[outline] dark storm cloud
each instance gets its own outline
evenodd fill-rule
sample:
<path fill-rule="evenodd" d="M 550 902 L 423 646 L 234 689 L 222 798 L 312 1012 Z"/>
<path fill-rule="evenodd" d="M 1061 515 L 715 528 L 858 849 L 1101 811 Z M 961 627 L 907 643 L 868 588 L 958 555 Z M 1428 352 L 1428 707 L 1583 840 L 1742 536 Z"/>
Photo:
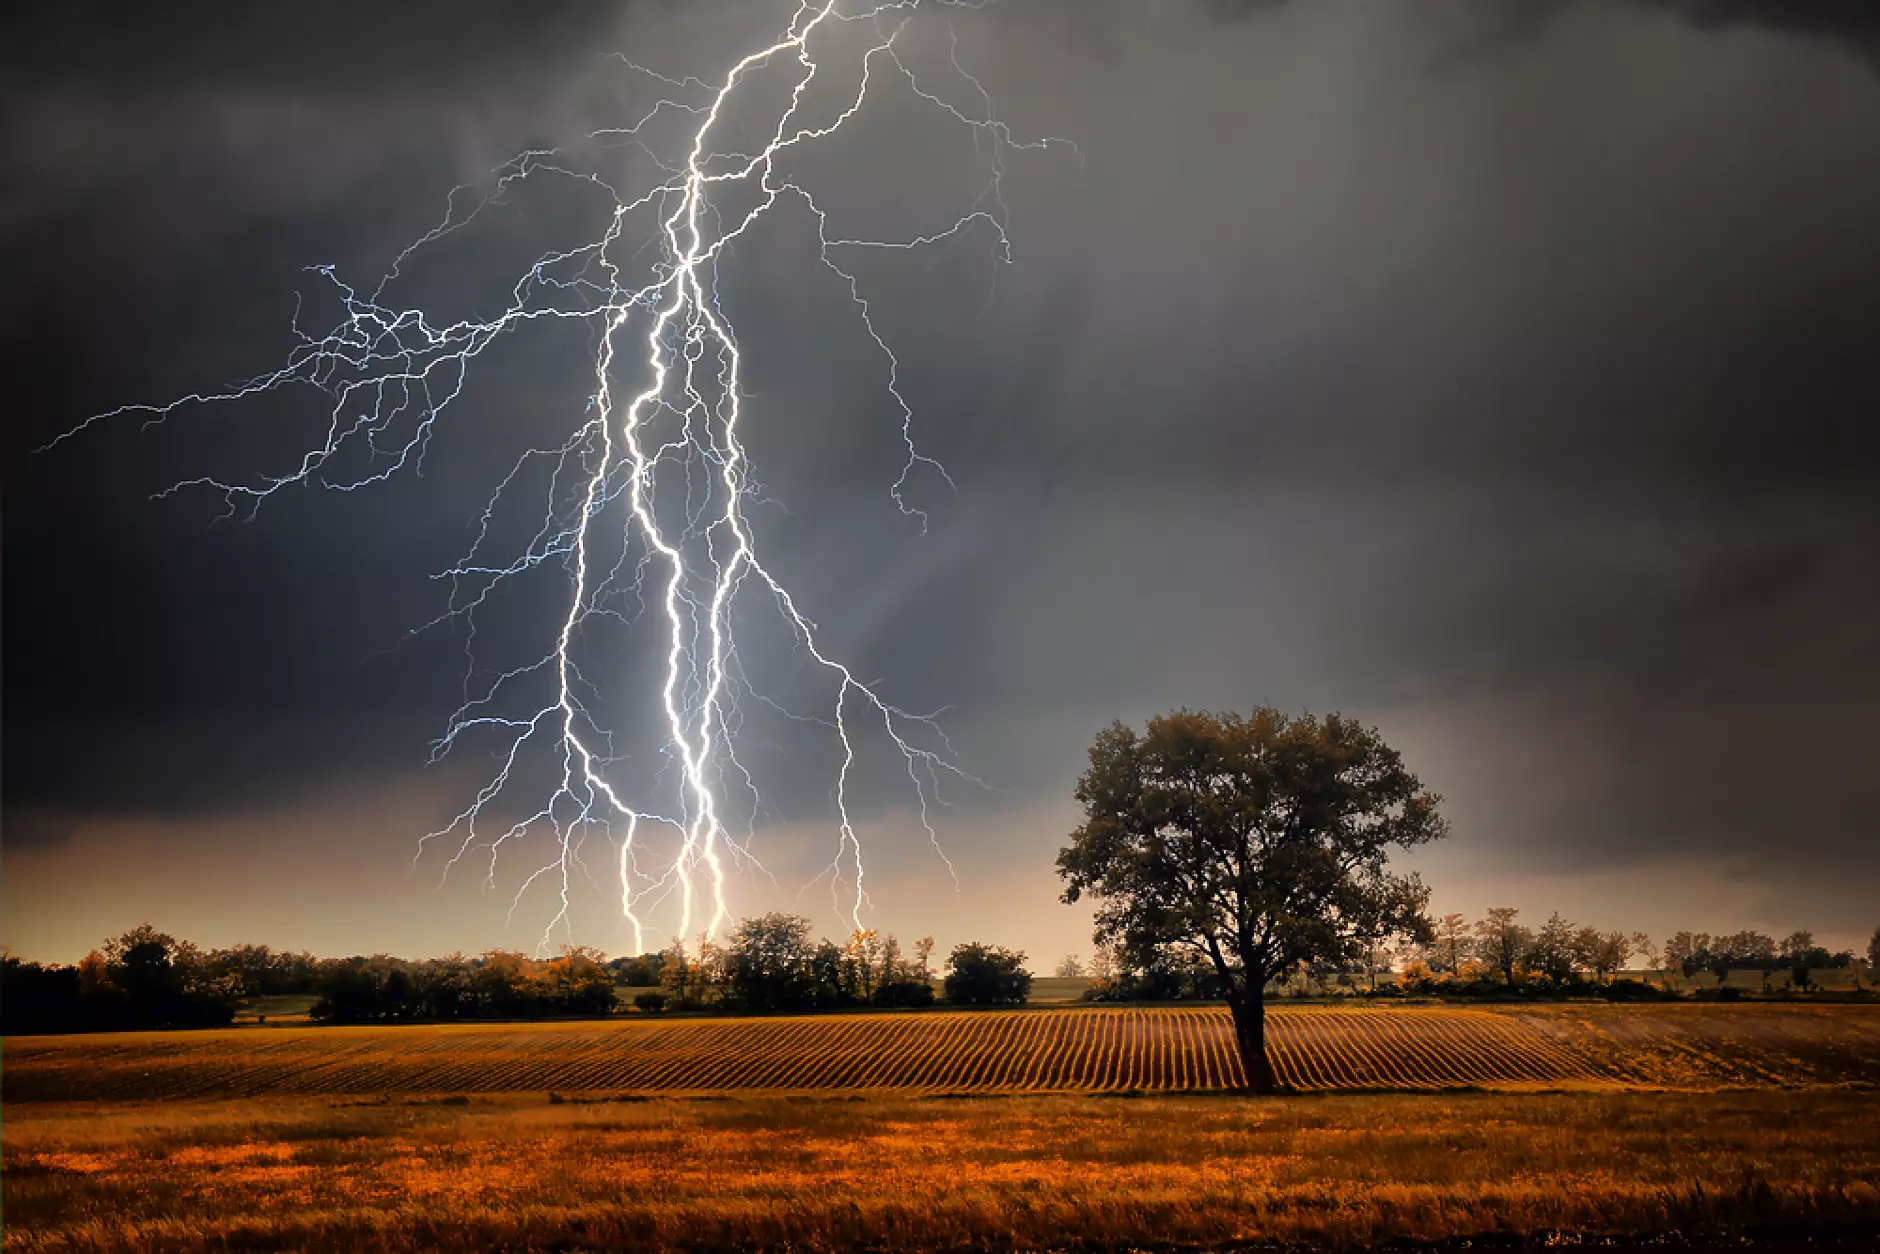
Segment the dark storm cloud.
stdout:
<path fill-rule="evenodd" d="M 1837 43 L 1880 74 L 1880 11 L 1865 0 L 1822 0 L 1790 4 L 1777 0 L 1531 0 L 1510 5 L 1490 0 L 1472 0 L 1462 32 L 1445 48 L 1437 63 L 1439 69 L 1451 69 L 1522 50 L 1545 36 L 1556 23 L 1601 2 L 1627 6 L 1640 13 L 1672 18 L 1704 32 L 1765 31 Z"/>
<path fill-rule="evenodd" d="M 927 444 L 959 486 L 915 485 L 934 522 L 923 538 L 888 503 L 893 431 L 868 393 L 877 367 L 780 234 L 748 249 L 726 292 L 746 328 L 755 396 L 777 420 L 750 433 L 767 485 L 793 512 L 764 514 L 779 567 L 854 664 L 914 708 L 945 706 L 967 762 L 1006 791 L 963 798 L 970 814 L 1061 802 L 1092 730 L 1176 704 L 1345 706 L 1411 738 L 1484 857 L 1549 868 L 1724 855 L 1766 868 L 1804 851 L 1872 870 L 1879 805 L 1864 729 L 1880 714 L 1880 357 L 1876 33 L 1868 6 L 1653 3 L 1342 5 L 1040 1 L 959 16 L 961 46 L 1018 132 L 1072 136 L 1083 156 L 1013 154 L 1005 181 L 1018 264 L 998 271 L 972 249 L 864 270 Z M 682 6 L 346 10 L 301 31 L 250 5 L 204 19 L 55 17 L 35 40 L 9 39 L 7 168 L 27 172 L 0 209 L 10 282 L 0 312 L 21 383 L 7 440 L 7 845 L 89 813 L 217 813 L 303 792 L 410 778 L 461 690 L 461 637 L 404 634 L 440 608 L 431 573 L 455 558 L 520 414 L 553 427 L 581 406 L 580 342 L 524 338 L 491 360 L 424 480 L 350 497 L 299 492 L 244 525 L 208 525 L 219 502 L 143 496 L 189 474 L 278 464 L 311 400 L 188 416 L 162 432 L 119 429 L 34 460 L 25 451 L 88 412 L 247 375 L 277 358 L 307 262 L 373 274 L 438 216 L 443 192 L 520 148 L 619 119 L 627 89 L 612 49 L 680 74 L 721 69 L 723 30 Z M 830 203 L 865 224 L 957 192 L 960 157 L 903 101 L 831 182 Z M 580 207 L 549 198 L 519 204 L 423 279 L 458 298 L 511 275 L 530 226 Z M 780 745 L 776 816 L 806 821 L 827 811 L 819 748 Z M 1056 831 L 1025 832 L 998 856 L 1048 862 Z M 522 648 L 526 632 L 491 628 L 492 649 Z"/>
<path fill-rule="evenodd" d="M 493 0 L 468 0 L 446 8 L 338 2 L 285 19 L 283 12 L 229 0 L 193 5 L 186 21 L 152 7 L 85 4 L 10 7 L 4 25 L 7 36 L 0 58 L 12 81 L 55 81 L 69 88 L 89 85 L 124 94 L 207 82 L 268 92 L 325 95 L 363 91 L 376 95 L 437 92 L 459 86 L 464 78 L 495 71 L 511 78 L 592 48 L 592 39 L 609 28 L 626 6 L 646 10 L 657 5 L 599 6 L 571 0 L 547 0 L 524 7 Z"/>

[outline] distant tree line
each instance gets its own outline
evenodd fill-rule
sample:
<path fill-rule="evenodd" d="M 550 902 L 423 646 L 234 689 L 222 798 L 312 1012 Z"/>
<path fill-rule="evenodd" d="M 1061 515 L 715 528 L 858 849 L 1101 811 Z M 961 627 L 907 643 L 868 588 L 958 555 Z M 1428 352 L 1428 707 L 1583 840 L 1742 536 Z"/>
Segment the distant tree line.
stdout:
<path fill-rule="evenodd" d="M 437 959 L 410 961 L 380 955 L 329 960 L 321 964 L 313 989 L 319 996 L 308 1013 L 317 1020 L 346 1023 L 603 1016 L 615 1008 L 614 976 L 599 951 L 583 947 L 567 947 L 554 959 L 534 959 L 516 951 L 492 950 L 470 959 L 457 952 Z"/>
<path fill-rule="evenodd" d="M 250 996 L 311 992 L 321 964 L 311 954 L 279 952 L 254 944 L 206 951 L 145 924 L 107 941 L 75 965 L 46 965 L 7 955 L 0 964 L 0 1031 L 12 1034 L 221 1026 L 231 1021 L 237 1007 Z"/>
<path fill-rule="evenodd" d="M 1721 989 L 1732 970 L 1751 969 L 1768 974 L 1779 971 L 1787 974 L 1789 986 L 1806 990 L 1814 984 L 1813 976 L 1817 971 L 1857 968 L 1860 960 L 1852 949 L 1831 952 L 1815 943 L 1812 931 L 1796 931 L 1779 942 L 1759 932 L 1749 931 L 1714 937 L 1706 933 L 1678 932 L 1667 941 L 1661 959 L 1666 969 L 1675 969 L 1689 980 L 1704 972 L 1713 975 Z M 1880 928 L 1876 930 L 1866 956 L 1868 966 L 1880 966 Z"/>
<path fill-rule="evenodd" d="M 1871 980 L 1880 967 L 1880 927 L 1861 956 L 1851 949 L 1831 951 L 1815 943 L 1812 931 L 1798 931 L 1779 941 L 1756 930 L 1719 935 L 1678 931 L 1659 950 L 1647 934 L 1576 926 L 1556 912 L 1536 929 L 1519 922 L 1519 910 L 1495 907 L 1473 923 L 1457 912 L 1432 921 L 1430 941 L 1404 940 L 1362 945 L 1356 961 L 1298 963 L 1271 976 L 1268 995 L 1347 992 L 1392 995 L 1415 993 L 1486 997 L 1584 995 L 1620 998 L 1674 996 L 1673 976 L 1690 980 L 1709 975 L 1723 991 L 1732 971 L 1749 970 L 1786 976 L 1782 988 L 1803 991 L 1819 987 L 1813 976 L 1827 970 L 1853 970 L 1858 990 L 1863 964 Z M 1085 998 L 1101 1001 L 1215 1000 L 1225 996 L 1224 982 L 1214 967 L 1190 950 L 1164 946 L 1134 954 L 1100 948 L 1089 965 L 1073 954 L 1058 964 L 1057 974 L 1086 976 L 1092 982 Z M 1628 970 L 1657 975 L 1657 983 L 1619 977 Z"/>
<path fill-rule="evenodd" d="M 811 923 L 798 915 L 772 914 L 741 921 L 722 942 L 676 943 L 664 952 L 612 959 L 591 948 L 569 947 L 550 959 L 504 950 L 415 961 L 380 955 L 323 959 L 250 945 L 207 951 L 144 925 L 107 942 L 75 965 L 47 965 L 7 956 L 0 972 L 0 1034 L 25 1034 L 223 1026 L 250 998 L 283 994 L 313 995 L 310 1016 L 321 1021 L 344 1023 L 605 1016 L 618 1010 L 616 985 L 638 986 L 637 1011 L 704 1010 L 750 1013 L 868 1007 L 919 1007 L 937 1002 L 931 937 L 918 941 L 910 958 L 892 935 L 857 930 L 844 944 L 811 939 Z M 955 946 L 938 981 L 948 1004 L 991 1007 L 1025 1002 L 1032 984 L 1023 953 L 977 942 Z"/>
<path fill-rule="evenodd" d="M 905 954 L 895 936 L 858 929 L 841 945 L 827 939 L 812 942 L 810 921 L 800 916 L 774 913 L 740 921 L 721 944 L 704 938 L 689 949 L 678 942 L 658 957 L 635 960 L 639 970 L 656 974 L 660 990 L 643 993 L 635 1000 L 642 1010 L 715 1008 L 743 1012 L 789 1011 L 854 1007 L 920 1007 L 936 1003 L 931 937 L 916 941 L 912 957 Z M 1031 981 L 1023 953 L 972 941 L 955 947 L 949 956 L 940 989 L 949 1004 L 986 1006 L 1023 1003 L 1029 996 Z"/>

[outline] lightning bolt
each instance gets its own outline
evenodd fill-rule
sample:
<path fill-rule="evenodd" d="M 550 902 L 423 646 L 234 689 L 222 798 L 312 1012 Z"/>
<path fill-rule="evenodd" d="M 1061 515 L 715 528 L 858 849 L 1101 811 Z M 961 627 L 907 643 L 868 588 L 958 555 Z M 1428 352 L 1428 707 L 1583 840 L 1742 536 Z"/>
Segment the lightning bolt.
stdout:
<path fill-rule="evenodd" d="M 952 875 L 932 819 L 945 780 L 972 782 L 931 714 L 903 710 L 828 651 L 815 623 L 762 558 L 748 506 L 766 500 L 744 445 L 743 351 L 717 290 L 718 268 L 759 221 L 794 203 L 813 221 L 817 260 L 839 281 L 886 373 L 885 397 L 906 457 L 887 493 L 895 509 L 924 531 L 928 516 L 909 501 L 917 475 L 947 473 L 918 447 L 897 360 L 846 257 L 868 250 L 919 251 L 980 234 L 1000 264 L 1012 261 L 1002 183 L 1007 152 L 1075 146 L 1059 138 L 1019 140 L 994 116 L 991 95 L 961 63 L 950 9 L 983 7 L 986 0 L 884 0 L 845 11 L 839 0 L 801 0 L 779 35 L 735 61 L 719 81 L 667 77 L 620 58 L 627 70 L 663 93 L 629 125 L 591 132 L 590 141 L 643 154 L 660 176 L 634 195 L 560 148 L 525 151 L 498 168 L 488 191 L 453 190 L 441 221 L 403 250 L 368 294 L 315 266 L 342 311 L 332 329 L 311 335 L 293 318 L 294 345 L 281 367 L 224 390 L 96 414 L 53 443 L 127 414 L 160 423 L 185 407 L 238 402 L 304 384 L 331 397 L 324 434 L 283 471 L 246 482 L 194 477 L 157 495 L 199 487 L 221 492 L 229 514 L 250 518 L 271 495 L 300 485 L 350 492 L 419 472 L 438 426 L 468 384 L 472 362 L 504 336 L 532 323 L 564 320 L 595 329 L 590 402 L 566 440 L 524 452 L 486 501 L 469 552 L 437 576 L 451 587 L 447 609 L 418 632 L 452 621 L 465 625 L 464 695 L 433 747 L 433 761 L 474 737 L 491 745 L 493 770 L 451 821 L 419 839 L 414 867 L 434 842 L 448 850 L 442 875 L 475 858 L 494 888 L 502 849 L 546 830 L 553 851 L 515 888 L 510 915 L 538 882 L 554 885 L 560 903 L 542 929 L 542 947 L 571 926 L 571 893 L 591 834 L 610 839 L 621 913 L 643 952 L 651 915 L 676 903 L 678 937 L 724 929 L 731 873 L 767 874 L 750 847 L 762 799 L 737 750 L 746 700 L 827 732 L 841 756 L 832 785 L 836 845 L 826 876 L 836 910 L 859 930 L 868 900 L 861 834 L 851 805 L 859 741 L 874 734 L 902 760 L 928 841 Z M 901 83 L 916 100 L 969 130 L 990 174 L 978 197 L 941 228 L 897 239 L 842 235 L 788 160 L 848 127 L 886 83 Z M 526 182 L 558 177 L 607 197 L 606 226 L 597 237 L 539 255 L 516 280 L 494 317 L 442 321 L 387 296 L 421 252 L 464 229 Z M 582 669 L 602 619 L 631 625 L 645 618 L 662 636 L 656 718 L 662 767 L 651 780 L 625 784 L 606 687 Z M 537 660 L 492 674 L 477 667 L 477 613 L 553 569 L 566 573 L 553 639 Z M 834 691 L 826 708 L 810 715 L 790 710 L 752 684 L 739 656 L 734 620 L 756 602 Z M 952 75 L 948 86 L 925 83 L 901 54 L 924 11 L 942 20 Z M 495 557 L 499 515 L 546 470 L 543 519 L 520 551 Z M 781 71 L 789 85 L 753 152 L 736 151 L 719 134 L 764 108 L 754 80 Z M 816 81 L 837 76 L 845 66 L 855 85 L 817 112 Z M 749 799 L 742 837 L 731 826 L 732 792 Z M 680 136 L 661 156 L 655 131 L 671 124 Z"/>

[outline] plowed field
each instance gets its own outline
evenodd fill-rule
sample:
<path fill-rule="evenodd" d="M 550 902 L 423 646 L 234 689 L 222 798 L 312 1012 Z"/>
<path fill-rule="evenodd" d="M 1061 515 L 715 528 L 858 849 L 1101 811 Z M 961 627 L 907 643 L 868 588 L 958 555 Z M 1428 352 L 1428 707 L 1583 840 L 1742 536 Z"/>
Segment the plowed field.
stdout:
<path fill-rule="evenodd" d="M 532 1091 L 692 1094 L 732 1091 L 1083 1092 L 1212 1090 L 1235 1087 L 1243 1080 L 1226 1011 L 1217 1007 L 878 1014 L 789 1018 L 291 1029 L 14 1039 L 5 1043 L 5 1102 L 235 1098 L 271 1094 L 409 1095 Z M 1880 1008 L 1759 1006 L 1561 1007 L 1509 1010 L 1426 1008 L 1280 1008 L 1269 1014 L 1269 1048 L 1282 1083 L 1299 1090 L 1487 1088 L 1491 1089 L 1780 1087 L 1880 1083 Z"/>

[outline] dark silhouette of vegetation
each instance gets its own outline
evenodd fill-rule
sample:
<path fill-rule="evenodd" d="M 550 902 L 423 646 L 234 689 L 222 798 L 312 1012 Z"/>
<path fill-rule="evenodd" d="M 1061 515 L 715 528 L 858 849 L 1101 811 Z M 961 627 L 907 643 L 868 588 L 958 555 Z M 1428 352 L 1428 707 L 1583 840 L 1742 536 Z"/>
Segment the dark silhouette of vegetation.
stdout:
<path fill-rule="evenodd" d="M 1015 1005 L 1024 1003 L 1029 998 L 1032 976 L 1024 967 L 1026 954 L 1001 947 L 972 942 L 956 946 L 949 955 L 947 972 L 943 982 L 947 1002 L 955 1004 L 981 1006 Z"/>
<path fill-rule="evenodd" d="M 689 948 L 677 942 L 665 953 L 660 970 L 667 1007 L 684 1010 L 711 1009 L 750 1013 L 873 1007 L 917 1007 L 935 1004 L 932 973 L 927 964 L 932 942 L 926 937 L 916 944 L 916 957 L 908 960 L 894 936 L 865 929 L 853 932 L 842 946 L 826 939 L 811 944 L 809 919 L 775 912 L 740 922 L 722 944 L 702 939 Z"/>
<path fill-rule="evenodd" d="M 661 982 L 661 972 L 665 958 L 664 953 L 650 953 L 637 956 L 625 956 L 614 958 L 607 964 L 614 974 L 616 983 L 628 986 L 647 987 L 658 986 Z"/>
<path fill-rule="evenodd" d="M 1098 736 L 1075 794 L 1087 818 L 1057 859 L 1068 903 L 1088 894 L 1098 902 L 1096 940 L 1117 946 L 1139 967 L 1167 946 L 1195 953 L 1212 965 L 1232 1012 L 1238 1048 L 1252 1089 L 1265 1091 L 1277 1083 L 1265 1050 L 1264 990 L 1273 977 L 1296 964 L 1355 959 L 1393 937 L 1433 940 L 1424 909 L 1428 894 L 1416 877 L 1391 875 L 1386 864 L 1391 850 L 1415 848 L 1446 834 L 1432 795 L 1375 731 L 1343 716 L 1290 715 L 1262 707 L 1247 717 L 1183 711 L 1152 719 L 1142 735 L 1119 722 Z"/>
<path fill-rule="evenodd" d="M 320 996 L 309 1013 L 318 1020 L 345 1023 L 602 1016 L 614 1010 L 614 976 L 596 950 L 569 946 L 555 959 L 535 960 L 517 952 L 494 950 L 470 960 L 459 954 L 414 963 L 381 955 L 342 959 L 322 964 L 315 987 Z"/>
<path fill-rule="evenodd" d="M 1812 932 L 1801 930 L 1792 934 L 1782 942 L 1779 955 L 1788 968 L 1791 988 L 1806 991 L 1813 985 L 1813 972 L 1835 965 L 1836 955 L 1832 955 L 1825 949 L 1815 944 Z"/>
<path fill-rule="evenodd" d="M 0 988 L 0 1031 L 10 1034 L 209 1027 L 228 1024 L 245 992 L 227 950 L 205 953 L 145 924 L 107 942 L 101 951 L 93 951 L 76 966 L 51 967 L 6 956 Z"/>
<path fill-rule="evenodd" d="M 816 1004 L 818 991 L 809 919 L 774 912 L 738 923 L 728 938 L 724 960 L 722 1004 L 728 1009 L 762 1012 L 808 1008 Z"/>
<path fill-rule="evenodd" d="M 1866 997 L 1859 960 L 1852 949 L 1832 952 L 1815 943 L 1811 932 L 1798 931 L 1779 943 L 1753 930 L 1714 938 L 1705 933 L 1677 932 L 1659 952 L 1645 934 L 1576 927 L 1556 913 L 1538 931 L 1522 925 L 1516 909 L 1498 906 L 1471 925 L 1462 914 L 1448 914 L 1436 922 L 1431 942 L 1394 944 L 1340 961 L 1299 962 L 1272 975 L 1265 991 L 1266 997 L 1372 996 L 1386 999 L 1411 995 L 1452 999 L 1533 1001 L 1578 998 L 1635 1001 L 1672 999 L 1684 994 L 1702 1000 L 1741 1000 L 1747 990 L 1726 983 L 1731 972 L 1750 968 L 1764 973 L 1762 995 L 1780 998 L 1827 991 L 1812 977 L 1821 971 L 1851 970 L 1848 992 Z M 1092 966 L 1093 980 L 1084 998 L 1099 1001 L 1176 1001 L 1225 997 L 1211 964 L 1194 953 L 1165 947 L 1144 955 L 1100 948 Z M 1708 974 L 1719 982 L 1681 995 L 1670 977 L 1673 973 L 1691 981 Z M 1621 978 L 1635 959 L 1657 979 Z M 1786 983 L 1774 986 L 1768 976 L 1785 973 Z M 1379 972 L 1390 972 L 1393 978 L 1379 984 Z"/>
<path fill-rule="evenodd" d="M 144 924 L 108 941 L 75 965 L 50 965 L 6 955 L 0 965 L 0 1034 L 13 1035 L 223 1026 L 253 996 L 315 994 L 311 1015 L 323 1021 L 357 1023 L 607 1016 L 632 988 L 632 1006 L 642 1015 L 682 1009 L 743 1013 L 931 1006 L 937 1001 L 931 938 L 920 938 L 908 960 L 893 937 L 861 930 L 843 944 L 810 941 L 808 920 L 776 913 L 742 921 L 723 944 L 606 960 L 592 949 L 569 949 L 549 960 L 506 951 L 412 962 L 381 955 L 326 960 L 249 944 L 205 951 Z M 1556 914 L 1536 932 L 1519 924 L 1517 910 L 1496 907 L 1471 926 L 1461 914 L 1444 915 L 1424 941 L 1383 944 L 1361 935 L 1342 957 L 1294 962 L 1271 971 L 1261 997 L 1411 996 L 1520 1001 L 1580 997 L 1630 1001 L 1677 998 L 1667 973 L 1716 975 L 1719 983 L 1682 994 L 1702 1000 L 1740 1000 L 1747 991 L 1726 981 L 1735 969 L 1762 970 L 1764 996 L 1837 995 L 1814 979 L 1821 971 L 1852 970 L 1851 994 L 1871 998 L 1855 950 L 1827 951 L 1804 929 L 1778 942 L 1752 930 L 1725 936 L 1680 931 L 1658 953 L 1644 935 L 1576 928 Z M 1203 950 L 1173 942 L 1127 948 L 1101 944 L 1088 967 L 1087 1001 L 1228 1001 L 1231 984 Z M 955 948 L 944 981 L 947 1001 L 964 1006 L 1018 1005 L 1029 998 L 1031 982 L 1022 953 L 973 942 Z M 1644 958 L 1659 982 L 1619 977 L 1632 958 Z M 1880 955 L 1880 929 L 1864 955 L 1868 984 Z"/>
<path fill-rule="evenodd" d="M 1511 987 L 1515 984 L 1522 960 L 1533 944 L 1532 931 L 1514 921 L 1520 912 L 1514 908 L 1499 907 L 1490 909 L 1482 920 L 1477 921 L 1473 929 L 1476 951 L 1484 962 L 1500 973 L 1505 983 Z"/>

